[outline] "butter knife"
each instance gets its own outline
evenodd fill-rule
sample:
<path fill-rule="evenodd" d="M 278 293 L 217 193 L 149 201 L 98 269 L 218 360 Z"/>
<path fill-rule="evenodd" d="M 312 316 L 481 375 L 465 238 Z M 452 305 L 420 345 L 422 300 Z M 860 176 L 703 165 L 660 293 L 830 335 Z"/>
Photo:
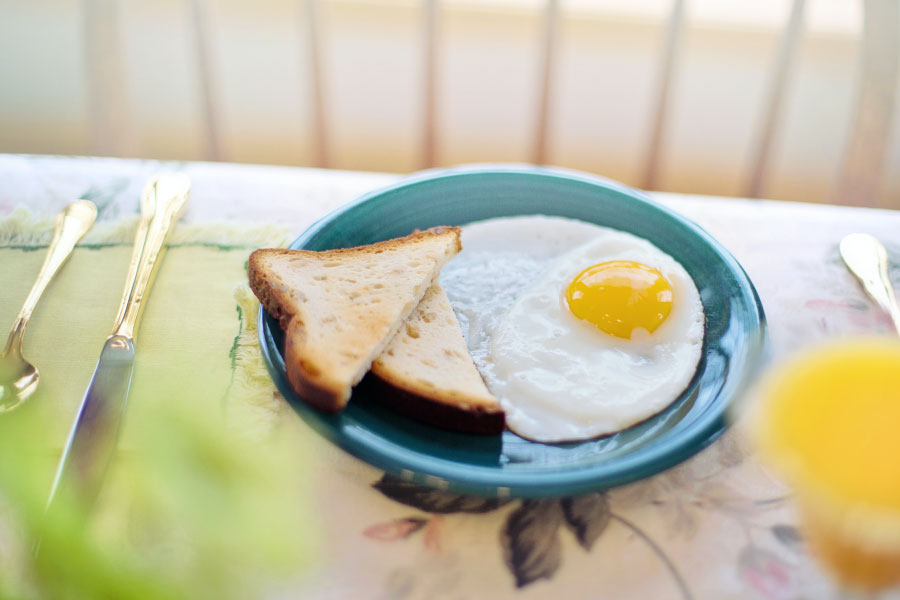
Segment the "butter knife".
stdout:
<path fill-rule="evenodd" d="M 888 259 L 886 249 L 878 239 L 871 235 L 863 233 L 853 233 L 844 237 L 840 243 L 839 248 L 840 255 L 848 268 L 859 281 L 866 292 L 890 318 L 898 335 L 900 335 L 900 307 L 897 302 L 888 272 Z"/>
<path fill-rule="evenodd" d="M 103 478 L 113 456 L 131 382 L 135 353 L 134 339 L 146 297 L 163 254 L 166 240 L 189 198 L 190 180 L 182 174 L 162 174 L 150 180 L 143 189 L 141 200 L 141 215 L 126 283 L 112 334 L 106 340 L 92 378 L 74 422 L 60 460 L 48 500 L 48 511 L 59 496 L 74 497 L 87 508 L 93 503 L 102 485 Z"/>

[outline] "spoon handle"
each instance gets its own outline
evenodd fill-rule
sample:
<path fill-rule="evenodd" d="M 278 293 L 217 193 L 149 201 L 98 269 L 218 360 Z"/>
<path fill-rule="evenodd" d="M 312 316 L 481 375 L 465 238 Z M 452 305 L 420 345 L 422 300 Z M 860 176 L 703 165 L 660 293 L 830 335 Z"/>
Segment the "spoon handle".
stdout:
<path fill-rule="evenodd" d="M 92 202 L 85 200 L 76 200 L 65 207 L 57 217 L 54 234 L 44 261 L 37 277 L 19 313 L 8 338 L 4 354 L 13 349 L 21 355 L 22 342 L 27 325 L 38 302 L 48 285 L 60 268 L 66 261 L 77 243 L 91 227 L 95 221 L 97 214 L 96 206 Z"/>
<path fill-rule="evenodd" d="M 141 218 L 136 235 L 134 249 L 123 295 L 117 316 L 113 334 L 133 340 L 144 303 L 144 297 L 151 284 L 168 236 L 189 198 L 190 184 L 188 177 L 182 174 L 173 173 L 159 175 L 149 181 L 142 192 L 141 201 Z"/>
<path fill-rule="evenodd" d="M 847 236 L 840 242 L 840 255 L 849 269 L 859 280 L 867 293 L 891 318 L 898 335 L 900 335 L 900 310 L 888 274 L 888 263 L 886 249 L 876 238 L 867 234 L 855 233 Z"/>

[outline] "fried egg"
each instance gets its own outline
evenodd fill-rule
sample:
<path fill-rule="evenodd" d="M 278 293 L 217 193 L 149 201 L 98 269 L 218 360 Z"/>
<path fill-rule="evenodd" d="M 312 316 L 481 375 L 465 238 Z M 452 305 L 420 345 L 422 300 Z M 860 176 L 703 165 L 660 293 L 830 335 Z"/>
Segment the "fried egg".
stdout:
<path fill-rule="evenodd" d="M 545 443 L 589 439 L 623 430 L 662 411 L 678 397 L 692 379 L 701 355 L 705 319 L 699 294 L 690 276 L 678 262 L 649 242 L 630 234 L 578 221 L 552 217 L 532 216 L 497 219 L 476 223 L 463 229 L 463 252 L 443 269 L 441 279 L 455 308 L 474 359 L 491 392 L 500 398 L 510 430 L 525 438 Z"/>

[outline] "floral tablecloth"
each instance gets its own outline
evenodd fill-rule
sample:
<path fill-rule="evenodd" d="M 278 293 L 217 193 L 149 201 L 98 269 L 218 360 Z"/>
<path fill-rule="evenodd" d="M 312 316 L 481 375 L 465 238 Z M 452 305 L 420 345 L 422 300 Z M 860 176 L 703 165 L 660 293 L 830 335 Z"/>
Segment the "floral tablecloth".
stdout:
<path fill-rule="evenodd" d="M 836 588 L 808 555 L 788 491 L 755 461 L 734 429 L 692 459 L 652 478 L 612 490 L 566 499 L 504 500 L 459 496 L 418 487 L 385 475 L 327 443 L 300 421 L 260 372 L 255 354 L 254 299 L 246 291 L 239 267 L 225 272 L 209 312 L 222 315 L 220 348 L 214 348 L 209 360 L 221 369 L 221 388 L 233 394 L 234 379 L 256 397 L 253 427 L 265 429 L 288 421 L 310 448 L 304 459 L 315 490 L 308 516 L 320 524 L 314 564 L 300 572 L 290 585 L 273 590 L 274 597 L 333 598 L 834 598 Z M 36 229 L 72 199 L 88 194 L 100 205 L 99 227 L 110 233 L 136 214 L 140 189 L 148 176 L 167 169 L 187 172 L 193 183 L 192 199 L 179 227 L 196 241 L 245 257 L 254 245 L 290 240 L 321 215 L 362 193 L 397 180 L 395 175 L 260 166 L 0 155 L 0 238 L 19 240 L 33 233 L 32 248 L 46 244 L 47 230 L 24 232 L 22 222 Z M 732 251 L 746 269 L 762 298 L 769 323 L 772 361 L 823 338 L 862 332 L 890 332 L 890 322 L 872 306 L 839 260 L 836 244 L 845 233 L 864 230 L 883 239 L 893 260 L 892 280 L 900 287 L 900 212 L 654 193 L 655 199 L 696 221 Z M 52 435 L 60 437 L 69 425 L 96 357 L 87 351 L 83 361 L 84 381 L 59 394 L 59 425 Z M 0 293 L 0 323 L 11 323 L 27 289 L 28 282 Z M 98 351 L 106 332 L 102 328 L 89 340 Z M 244 351 L 243 364 L 234 359 Z"/>

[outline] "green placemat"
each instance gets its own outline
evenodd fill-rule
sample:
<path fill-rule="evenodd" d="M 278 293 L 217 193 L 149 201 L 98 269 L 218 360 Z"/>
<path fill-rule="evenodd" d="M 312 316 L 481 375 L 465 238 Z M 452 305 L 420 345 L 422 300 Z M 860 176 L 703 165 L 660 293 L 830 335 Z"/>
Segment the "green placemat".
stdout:
<path fill-rule="evenodd" d="M 36 310 L 24 342 L 24 355 L 40 369 L 40 387 L 25 406 L 0 418 L 0 536 L 0 597 L 247 597 L 271 582 L 264 573 L 279 563 L 290 572 L 310 558 L 309 490 L 304 469 L 306 451 L 296 418 L 277 393 L 259 357 L 255 331 L 257 303 L 246 284 L 246 261 L 253 248 L 284 245 L 287 230 L 274 226 L 177 225 L 159 269 L 136 336 L 136 361 L 126 414 L 115 460 L 94 508 L 45 529 L 39 559 L 29 552 L 42 526 L 43 507 L 57 461 L 106 337 L 111 333 L 130 260 L 137 219 L 96 223 L 49 287 Z M 22 209 L 0 221 L 0 324 L 11 325 L 41 266 L 53 228 L 53 219 L 37 218 Z"/>

